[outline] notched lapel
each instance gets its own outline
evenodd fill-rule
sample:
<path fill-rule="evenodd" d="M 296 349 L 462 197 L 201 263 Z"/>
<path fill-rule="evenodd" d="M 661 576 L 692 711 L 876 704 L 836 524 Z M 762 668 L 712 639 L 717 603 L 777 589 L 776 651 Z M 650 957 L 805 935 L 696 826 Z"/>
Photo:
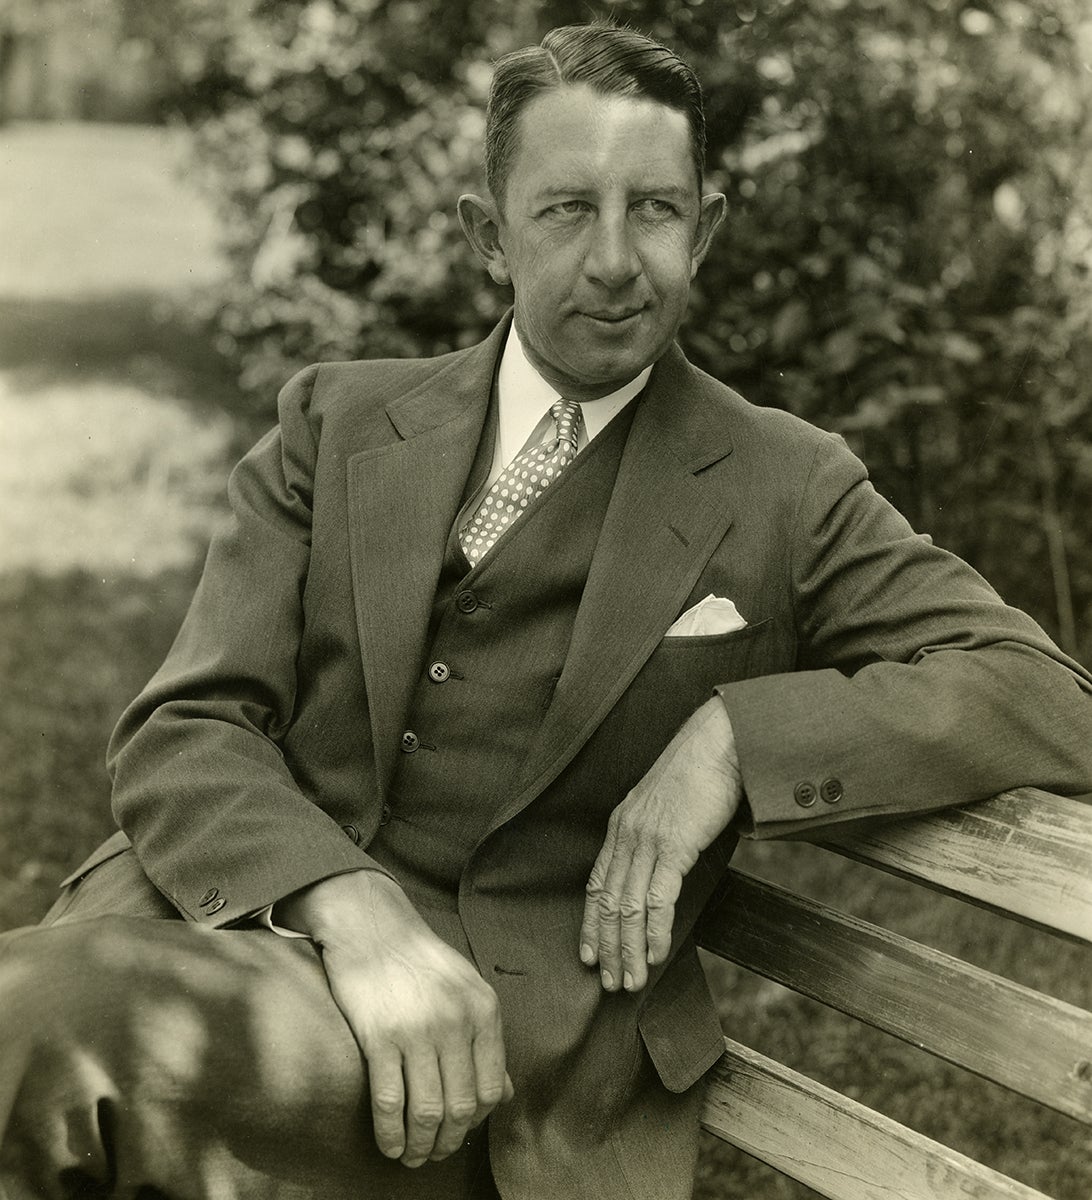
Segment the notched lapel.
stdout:
<path fill-rule="evenodd" d="M 579 751 L 659 644 L 732 521 L 720 482 L 709 469 L 732 452 L 727 410 L 710 381 L 692 368 L 674 347 L 657 365 L 634 418 L 575 624 L 566 664 L 549 709 L 530 748 L 513 802 L 498 814 L 493 830 L 508 820 L 552 782 Z"/>
<path fill-rule="evenodd" d="M 423 661 L 429 620 L 451 526 L 456 517 L 486 417 L 495 366 L 507 329 L 506 323 L 467 356 L 387 406 L 387 414 L 401 440 L 356 454 L 348 462 L 348 490 L 353 590 L 379 781 L 384 792 L 389 784 L 408 707 Z"/>

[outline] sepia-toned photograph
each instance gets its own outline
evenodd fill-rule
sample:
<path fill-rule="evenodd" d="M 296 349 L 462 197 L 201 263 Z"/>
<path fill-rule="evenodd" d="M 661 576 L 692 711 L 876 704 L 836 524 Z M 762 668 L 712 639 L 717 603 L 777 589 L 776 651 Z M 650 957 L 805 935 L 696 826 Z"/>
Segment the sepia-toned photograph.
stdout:
<path fill-rule="evenodd" d="M 1070 0 L 0 0 L 0 1200 L 1090 1200 L 1092 1176 L 1092 8 Z"/>

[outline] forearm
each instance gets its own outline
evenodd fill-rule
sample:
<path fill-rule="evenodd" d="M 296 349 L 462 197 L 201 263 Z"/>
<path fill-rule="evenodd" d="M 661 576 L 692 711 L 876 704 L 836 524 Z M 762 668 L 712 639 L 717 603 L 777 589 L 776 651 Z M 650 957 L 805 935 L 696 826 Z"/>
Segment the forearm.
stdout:
<path fill-rule="evenodd" d="M 835 670 L 803 672 L 738 682 L 717 689 L 735 732 L 744 787 L 756 837 L 807 836 L 832 823 L 866 817 L 906 815 L 980 800 L 1012 787 L 1031 785 L 1069 795 L 1092 789 L 1092 697 L 1083 678 L 1030 646 L 1006 642 L 967 650 L 936 650 L 911 663 L 885 662 L 865 667 L 850 677 Z"/>

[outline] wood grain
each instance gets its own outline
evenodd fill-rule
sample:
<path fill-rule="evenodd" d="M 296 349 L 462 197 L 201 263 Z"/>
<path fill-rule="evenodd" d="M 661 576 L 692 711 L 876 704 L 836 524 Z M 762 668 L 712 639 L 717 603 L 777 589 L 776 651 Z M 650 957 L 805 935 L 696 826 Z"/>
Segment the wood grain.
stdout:
<path fill-rule="evenodd" d="M 1008 1178 L 739 1044 L 725 1038 L 726 1054 L 713 1070 L 703 1117 L 703 1127 L 833 1200 L 1039 1200 L 1045 1200 L 1043 1194 Z"/>
<path fill-rule="evenodd" d="M 927 885 L 1092 944 L 1092 804 L 1023 787 L 973 806 L 939 811 L 910 821 L 831 831 L 819 845 Z"/>
<path fill-rule="evenodd" d="M 703 923 L 698 936 L 702 946 L 748 969 L 820 1001 L 1079 1120 L 1092 1124 L 1092 1014 L 821 904 L 737 872 L 732 874 L 724 902 Z"/>

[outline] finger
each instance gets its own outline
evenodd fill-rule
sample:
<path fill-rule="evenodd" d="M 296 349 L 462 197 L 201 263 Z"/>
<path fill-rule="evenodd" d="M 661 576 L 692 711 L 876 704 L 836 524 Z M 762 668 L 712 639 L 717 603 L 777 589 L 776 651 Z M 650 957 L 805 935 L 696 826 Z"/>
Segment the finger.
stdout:
<path fill-rule="evenodd" d="M 598 908 L 599 913 L 597 950 L 602 984 L 609 991 L 619 990 L 622 984 L 621 931 L 621 898 L 632 863 L 633 854 L 637 848 L 636 838 L 620 828 L 615 840 L 614 853 L 607 871 L 605 883 L 599 895 Z"/>
<path fill-rule="evenodd" d="M 479 1107 L 476 1083 L 476 1074 L 470 1046 L 460 1037 L 454 1044 L 441 1050 L 439 1065 L 443 1094 L 443 1119 L 435 1137 L 435 1142 L 429 1156 L 434 1162 L 446 1157 L 462 1146 L 467 1131 L 474 1122 Z"/>
<path fill-rule="evenodd" d="M 615 840 L 615 822 L 613 817 L 608 825 L 605 839 L 591 871 L 585 890 L 585 900 L 580 939 L 580 959 L 586 966 L 593 966 L 597 961 L 597 952 L 599 937 L 599 902 L 606 880 L 608 867 L 613 857 Z"/>
<path fill-rule="evenodd" d="M 683 875 L 677 868 L 665 864 L 661 859 L 657 865 L 649 885 L 647 905 L 648 911 L 647 924 L 648 964 L 656 965 L 666 961 L 671 945 L 675 905 L 681 890 Z"/>
<path fill-rule="evenodd" d="M 489 1022 L 474 1040 L 472 1047 L 473 1066 L 475 1071 L 478 1108 L 474 1120 L 475 1125 L 485 1119 L 498 1104 L 511 1099 L 514 1093 L 511 1081 L 505 1069 L 505 1052 L 500 1027 L 500 1022 L 498 1018 Z"/>
<path fill-rule="evenodd" d="M 434 1148 L 436 1137 L 444 1116 L 444 1099 L 440 1069 L 434 1049 L 428 1047 L 408 1053 L 405 1060 L 406 1109 L 406 1145 L 401 1160 L 407 1167 L 418 1167 L 427 1160 Z"/>
<path fill-rule="evenodd" d="M 381 1153 L 390 1158 L 400 1158 L 405 1148 L 404 1110 L 405 1106 L 405 1093 L 401 1055 L 392 1048 L 368 1053 L 367 1058 L 370 1100 L 375 1140 Z"/>
<path fill-rule="evenodd" d="M 640 845 L 634 855 L 623 886 L 620 904 L 620 928 L 622 971 L 622 984 L 626 991 L 637 991 L 644 987 L 647 981 L 648 953 L 647 928 L 649 916 L 648 899 L 656 861 L 654 849 L 646 845 Z"/>

